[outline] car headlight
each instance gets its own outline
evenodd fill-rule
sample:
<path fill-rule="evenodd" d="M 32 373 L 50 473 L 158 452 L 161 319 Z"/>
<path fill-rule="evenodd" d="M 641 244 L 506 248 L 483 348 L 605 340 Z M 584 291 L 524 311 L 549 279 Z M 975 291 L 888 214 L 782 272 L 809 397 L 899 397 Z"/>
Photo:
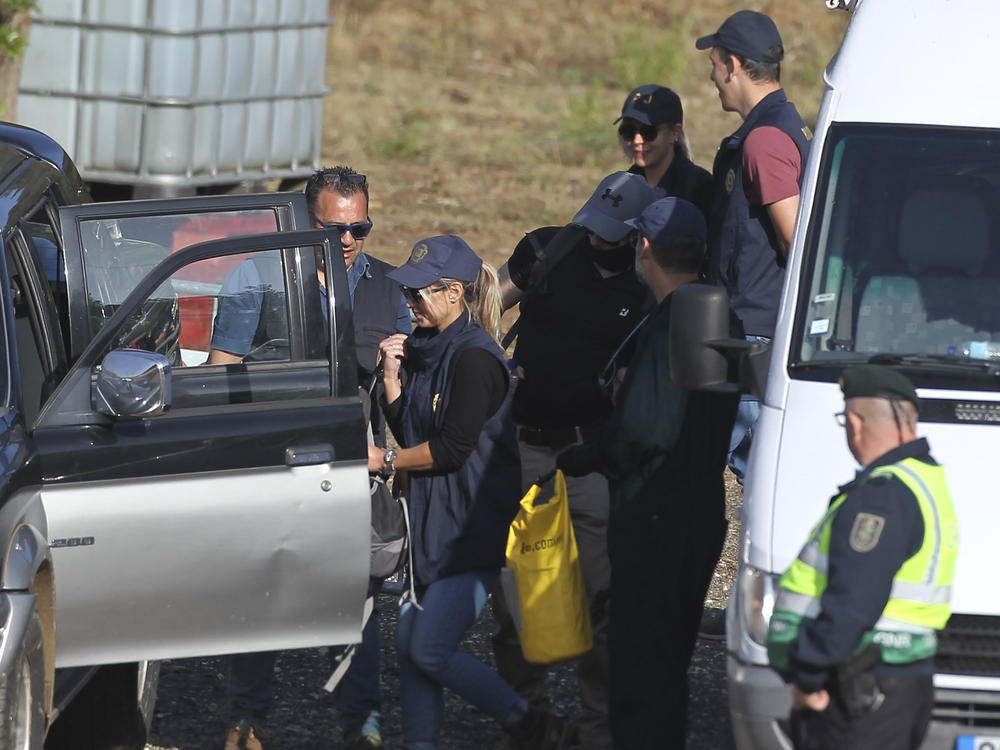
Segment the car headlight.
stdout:
<path fill-rule="evenodd" d="M 765 646 L 769 624 L 773 611 L 778 576 L 757 569 L 745 564 L 741 569 L 738 581 L 739 591 L 740 614 L 751 639 L 761 646 Z"/>

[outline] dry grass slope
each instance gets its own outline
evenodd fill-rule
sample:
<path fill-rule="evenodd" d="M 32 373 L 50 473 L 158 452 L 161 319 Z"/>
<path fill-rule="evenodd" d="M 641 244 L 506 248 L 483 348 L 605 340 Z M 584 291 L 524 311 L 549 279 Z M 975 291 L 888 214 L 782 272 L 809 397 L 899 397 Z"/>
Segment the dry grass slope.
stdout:
<path fill-rule="evenodd" d="M 618 150 L 613 123 L 628 89 L 641 83 L 656 82 L 675 88 L 684 100 L 686 127 L 697 162 L 710 168 L 717 142 L 740 124 L 736 115 L 723 113 L 709 75 L 708 54 L 694 49 L 694 38 L 713 31 L 729 13 L 747 6 L 730 0 L 625 0 L 613 3 L 583 0 L 541 4 L 530 0 L 332 0 L 328 82 L 333 92 L 326 102 L 324 156 L 326 163 L 347 163 L 371 175 L 375 229 L 368 248 L 390 261 L 401 262 L 417 238 L 440 233 L 458 233 L 491 262 L 502 264 L 522 233 L 539 225 L 566 222 L 605 173 L 628 166 Z M 839 43 L 848 15 L 827 10 L 821 0 L 771 0 L 749 4 L 776 19 L 786 44 L 783 83 L 809 123 L 815 118 L 822 90 L 822 70 Z"/>

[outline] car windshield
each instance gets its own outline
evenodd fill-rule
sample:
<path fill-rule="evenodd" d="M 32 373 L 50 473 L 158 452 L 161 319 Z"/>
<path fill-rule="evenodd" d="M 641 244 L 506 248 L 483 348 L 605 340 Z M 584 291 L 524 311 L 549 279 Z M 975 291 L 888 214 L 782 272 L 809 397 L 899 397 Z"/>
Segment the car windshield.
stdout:
<path fill-rule="evenodd" d="M 790 365 L 794 374 L 855 361 L 886 361 L 944 378 L 995 380 L 1000 369 L 1000 160 L 1000 131 L 974 129 L 838 125 L 829 130 L 809 233 Z"/>

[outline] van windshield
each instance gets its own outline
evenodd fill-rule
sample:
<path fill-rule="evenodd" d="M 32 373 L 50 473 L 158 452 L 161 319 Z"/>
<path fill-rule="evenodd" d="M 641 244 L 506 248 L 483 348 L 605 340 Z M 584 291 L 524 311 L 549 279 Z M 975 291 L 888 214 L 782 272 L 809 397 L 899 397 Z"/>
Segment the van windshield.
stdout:
<path fill-rule="evenodd" d="M 1000 369 L 1000 131 L 974 129 L 837 125 L 829 130 L 808 239 L 790 365 L 806 377 L 837 377 L 832 371 L 822 374 L 824 364 L 840 366 L 852 361 L 886 361 L 944 378 L 995 380 Z"/>

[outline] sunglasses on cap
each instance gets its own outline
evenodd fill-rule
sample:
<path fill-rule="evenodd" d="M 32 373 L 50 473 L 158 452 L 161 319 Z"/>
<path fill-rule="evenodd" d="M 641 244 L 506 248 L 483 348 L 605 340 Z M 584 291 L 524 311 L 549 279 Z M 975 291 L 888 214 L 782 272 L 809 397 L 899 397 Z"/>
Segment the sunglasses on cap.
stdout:
<path fill-rule="evenodd" d="M 618 129 L 618 133 L 621 138 L 627 141 L 633 140 L 636 133 L 640 134 L 645 142 L 649 142 L 655 140 L 658 136 L 660 131 L 658 126 L 640 124 L 624 123 Z"/>
<path fill-rule="evenodd" d="M 401 290 L 408 301 L 415 303 L 420 301 L 424 298 L 421 293 L 422 289 L 426 289 L 429 294 L 445 290 L 449 287 L 445 284 L 441 284 L 433 287 L 417 288 L 405 286 L 401 286 Z"/>
<path fill-rule="evenodd" d="M 359 173 L 353 173 L 345 174 L 338 170 L 325 173 L 322 177 L 322 184 L 328 186 L 334 186 L 344 182 L 363 188 L 367 185 L 367 179 L 366 175 Z"/>
<path fill-rule="evenodd" d="M 313 222 L 325 229 L 338 231 L 340 236 L 349 231 L 355 239 L 363 239 L 368 235 L 373 227 L 373 222 L 369 217 L 366 221 L 347 224 L 335 222 L 324 222 L 318 219 L 314 214 L 309 214 Z"/>

